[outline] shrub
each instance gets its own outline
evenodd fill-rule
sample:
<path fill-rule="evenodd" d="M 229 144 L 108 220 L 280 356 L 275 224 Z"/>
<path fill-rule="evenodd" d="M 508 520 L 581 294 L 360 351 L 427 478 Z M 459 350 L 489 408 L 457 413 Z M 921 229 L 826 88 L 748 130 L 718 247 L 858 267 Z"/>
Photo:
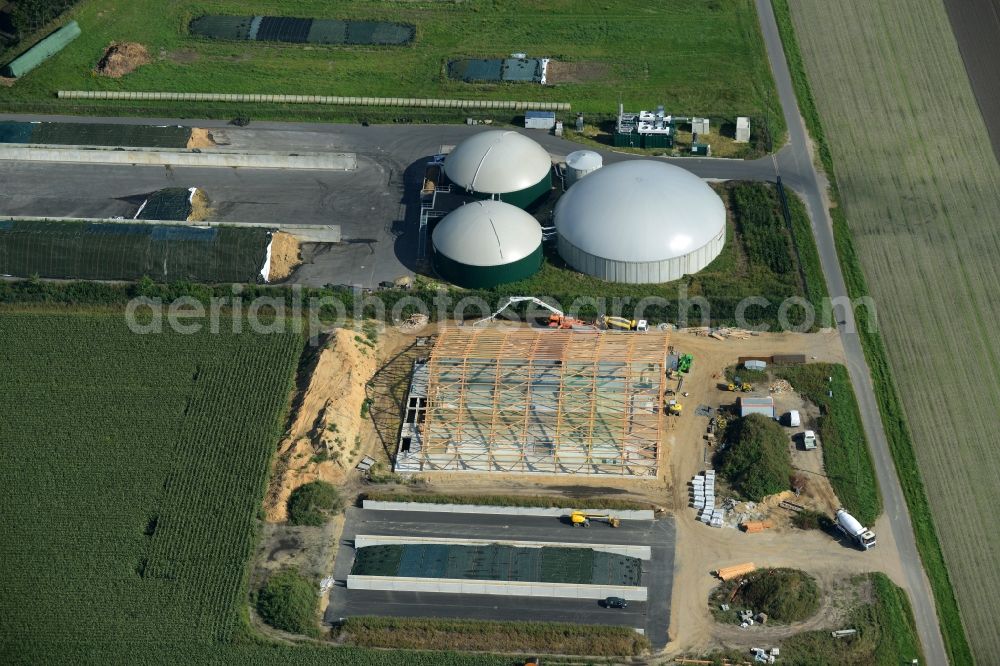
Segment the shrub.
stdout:
<path fill-rule="evenodd" d="M 782 429 L 774 420 L 758 414 L 752 414 L 744 418 L 734 420 L 727 429 L 727 447 L 720 453 L 721 465 L 720 471 L 743 496 L 754 501 L 759 501 L 765 497 L 788 489 L 792 471 L 787 437 Z"/>
<path fill-rule="evenodd" d="M 257 611 L 267 624 L 278 629 L 295 633 L 313 635 L 317 634 L 316 615 L 319 597 L 313 584 L 295 569 L 284 569 L 271 576 L 258 593 L 257 602 Z"/>
<path fill-rule="evenodd" d="M 820 529 L 825 530 L 829 529 L 833 526 L 833 522 L 831 518 L 822 512 L 811 510 L 806 510 L 795 514 L 792 518 L 792 523 L 795 527 L 805 530 Z"/>
<path fill-rule="evenodd" d="M 792 569 L 771 569 L 755 572 L 748 577 L 746 584 L 741 587 L 737 597 L 743 604 L 755 611 L 767 614 L 769 620 L 786 623 L 804 620 L 816 613 L 819 607 L 819 589 L 814 579 L 804 572 Z"/>
<path fill-rule="evenodd" d="M 288 501 L 288 519 L 291 524 L 317 526 L 323 525 L 331 515 L 338 513 L 343 510 L 343 502 L 336 488 L 332 485 L 323 481 L 314 481 L 296 488 L 291 494 Z"/>

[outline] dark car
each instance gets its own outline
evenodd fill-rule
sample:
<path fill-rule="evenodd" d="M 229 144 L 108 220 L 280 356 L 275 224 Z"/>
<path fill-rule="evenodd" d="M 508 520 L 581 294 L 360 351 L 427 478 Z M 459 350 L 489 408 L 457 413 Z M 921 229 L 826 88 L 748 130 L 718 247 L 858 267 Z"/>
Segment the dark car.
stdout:
<path fill-rule="evenodd" d="M 623 598 L 617 597 L 609 597 L 604 600 L 604 608 L 611 608 L 622 609 L 627 608 L 628 604 L 627 600 Z"/>

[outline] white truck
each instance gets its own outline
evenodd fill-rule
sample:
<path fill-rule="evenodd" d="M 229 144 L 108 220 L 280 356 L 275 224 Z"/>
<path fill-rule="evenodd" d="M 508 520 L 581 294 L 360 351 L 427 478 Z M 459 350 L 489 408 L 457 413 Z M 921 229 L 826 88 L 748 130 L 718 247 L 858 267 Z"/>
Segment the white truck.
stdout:
<path fill-rule="evenodd" d="M 868 550 L 872 548 L 876 545 L 876 536 L 873 531 L 865 527 L 855 518 L 844 509 L 842 508 L 837 511 L 836 515 L 837 527 L 847 536 L 853 540 L 863 550 Z"/>
<path fill-rule="evenodd" d="M 810 430 L 806 430 L 803 434 L 803 448 L 808 451 L 816 449 L 816 436 L 814 431 Z"/>

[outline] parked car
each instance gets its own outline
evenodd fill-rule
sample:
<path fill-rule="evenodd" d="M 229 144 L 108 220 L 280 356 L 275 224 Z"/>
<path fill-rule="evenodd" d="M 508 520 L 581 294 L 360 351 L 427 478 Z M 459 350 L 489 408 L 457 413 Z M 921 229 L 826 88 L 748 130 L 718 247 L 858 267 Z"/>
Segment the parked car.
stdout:
<path fill-rule="evenodd" d="M 627 600 L 623 598 L 619 597 L 609 597 L 604 600 L 604 607 L 608 608 L 612 608 L 621 609 L 627 608 L 628 604 Z"/>
<path fill-rule="evenodd" d="M 816 435 L 814 431 L 810 430 L 806 430 L 803 434 L 803 445 L 805 450 L 812 450 L 816 449 Z"/>

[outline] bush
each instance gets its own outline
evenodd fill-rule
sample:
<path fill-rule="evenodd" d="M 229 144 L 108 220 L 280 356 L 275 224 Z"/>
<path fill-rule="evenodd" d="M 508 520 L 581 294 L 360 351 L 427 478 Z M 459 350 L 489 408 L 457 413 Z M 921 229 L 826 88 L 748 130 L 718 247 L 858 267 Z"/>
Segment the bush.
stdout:
<path fill-rule="evenodd" d="M 744 497 L 754 501 L 760 501 L 765 497 L 788 489 L 792 471 L 787 437 L 782 428 L 774 420 L 758 414 L 752 414 L 744 418 L 734 420 L 727 429 L 726 438 L 728 446 L 720 453 L 721 463 L 720 471 Z"/>
<path fill-rule="evenodd" d="M 799 529 L 808 530 L 818 529 L 827 530 L 833 526 L 833 520 L 828 516 L 822 512 L 811 510 L 807 510 L 796 513 L 792 518 L 792 524 Z"/>
<path fill-rule="evenodd" d="M 288 519 L 291 524 L 297 525 L 322 526 L 330 516 L 342 511 L 344 506 L 343 502 L 336 488 L 327 482 L 319 481 L 314 481 L 296 488 L 291 494 L 288 501 Z"/>
<path fill-rule="evenodd" d="M 629 627 L 581 625 L 561 623 L 511 621 L 493 621 L 435 618 L 350 617 L 341 626 L 339 639 L 348 644 L 397 649 L 450 649 L 466 651 L 491 651 L 501 649 L 538 652 L 608 656 L 639 655 L 649 650 L 649 640 Z"/>
<path fill-rule="evenodd" d="M 318 634 L 316 623 L 316 615 L 319 597 L 313 584 L 295 569 L 284 569 L 271 576 L 258 593 L 257 602 L 257 611 L 266 623 L 275 628 L 294 633 L 312 635 Z"/>
<path fill-rule="evenodd" d="M 737 595 L 737 599 L 748 608 L 765 613 L 770 621 L 789 623 L 804 620 L 816 613 L 819 607 L 819 589 L 814 579 L 804 572 L 792 569 L 769 569 L 755 572 L 749 576 Z"/>

